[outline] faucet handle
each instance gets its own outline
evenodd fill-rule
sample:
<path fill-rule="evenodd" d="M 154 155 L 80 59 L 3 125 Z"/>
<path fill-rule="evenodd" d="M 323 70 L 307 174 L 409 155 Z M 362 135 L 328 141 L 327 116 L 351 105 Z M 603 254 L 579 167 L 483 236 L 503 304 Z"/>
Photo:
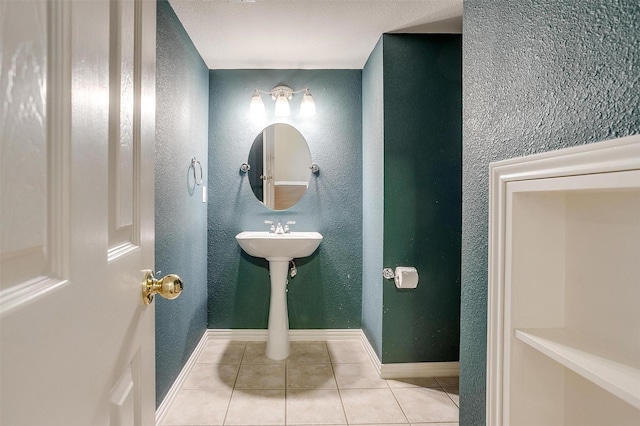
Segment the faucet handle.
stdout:
<path fill-rule="evenodd" d="M 265 224 L 269 224 L 270 226 L 269 232 L 275 232 L 276 229 L 273 221 L 267 220 L 264 221 Z"/>
<path fill-rule="evenodd" d="M 284 227 L 284 231 L 285 233 L 289 233 L 290 231 L 289 225 L 293 225 L 297 223 L 294 221 L 287 221 Z"/>

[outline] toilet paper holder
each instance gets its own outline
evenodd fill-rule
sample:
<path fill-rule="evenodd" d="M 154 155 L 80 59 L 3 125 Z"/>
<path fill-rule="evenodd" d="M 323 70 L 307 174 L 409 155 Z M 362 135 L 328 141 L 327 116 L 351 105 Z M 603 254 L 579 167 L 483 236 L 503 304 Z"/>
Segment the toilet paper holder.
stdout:
<path fill-rule="evenodd" d="M 394 269 L 390 268 L 384 268 L 382 274 L 385 279 L 393 279 L 395 278 L 395 274 Z"/>
<path fill-rule="evenodd" d="M 419 282 L 419 277 L 418 272 L 415 267 L 399 266 L 394 269 L 390 268 L 383 268 L 383 277 L 386 279 L 395 281 L 395 286 L 399 289 L 415 289 Z"/>

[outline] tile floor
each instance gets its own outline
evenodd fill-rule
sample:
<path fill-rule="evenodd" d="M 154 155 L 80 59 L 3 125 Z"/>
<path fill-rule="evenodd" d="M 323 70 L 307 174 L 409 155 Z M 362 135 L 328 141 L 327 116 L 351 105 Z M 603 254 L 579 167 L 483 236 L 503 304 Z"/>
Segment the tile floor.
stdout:
<path fill-rule="evenodd" d="M 273 361 L 264 356 L 265 342 L 246 342 L 217 340 L 208 342 L 194 367 L 167 413 L 164 425 L 411 425 L 429 426 L 458 424 L 458 377 L 384 380 L 379 378 L 360 342 L 356 340 L 341 340 L 322 342 L 291 342 L 291 354 L 286 361 Z"/>

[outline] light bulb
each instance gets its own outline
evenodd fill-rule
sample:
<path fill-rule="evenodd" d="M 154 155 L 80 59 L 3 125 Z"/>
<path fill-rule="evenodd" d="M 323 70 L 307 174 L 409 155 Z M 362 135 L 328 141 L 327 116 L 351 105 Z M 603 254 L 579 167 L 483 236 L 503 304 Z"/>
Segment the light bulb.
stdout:
<path fill-rule="evenodd" d="M 306 116 L 312 116 L 316 114 L 316 108 L 315 103 L 311 94 L 310 93 L 309 89 L 306 89 L 301 102 L 300 111 L 301 115 Z"/>
<path fill-rule="evenodd" d="M 251 98 L 250 109 L 250 116 L 254 118 L 261 118 L 265 117 L 265 107 L 261 97 L 257 89 L 256 90 Z"/>
<path fill-rule="evenodd" d="M 289 102 L 285 96 L 285 95 L 281 93 L 277 98 L 275 104 L 275 116 L 279 116 L 280 117 L 285 116 L 289 116 L 290 114 L 290 109 Z"/>

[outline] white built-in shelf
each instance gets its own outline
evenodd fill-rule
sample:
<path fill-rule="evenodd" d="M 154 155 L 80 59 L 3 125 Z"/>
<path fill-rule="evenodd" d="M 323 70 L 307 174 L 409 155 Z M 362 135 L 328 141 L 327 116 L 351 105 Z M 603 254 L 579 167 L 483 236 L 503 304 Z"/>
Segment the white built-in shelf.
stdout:
<path fill-rule="evenodd" d="M 582 337 L 561 328 L 552 329 L 519 329 L 515 331 L 515 337 L 549 357 L 637 408 L 640 408 L 640 360 L 630 358 L 594 343 Z"/>
<path fill-rule="evenodd" d="M 640 163 L 640 134 L 629 137 L 492 163 L 490 167 L 490 207 L 487 388 L 487 424 L 494 426 L 553 425 L 601 426 L 606 425 L 640 425 L 640 310 L 637 305 L 640 298 Z"/>

